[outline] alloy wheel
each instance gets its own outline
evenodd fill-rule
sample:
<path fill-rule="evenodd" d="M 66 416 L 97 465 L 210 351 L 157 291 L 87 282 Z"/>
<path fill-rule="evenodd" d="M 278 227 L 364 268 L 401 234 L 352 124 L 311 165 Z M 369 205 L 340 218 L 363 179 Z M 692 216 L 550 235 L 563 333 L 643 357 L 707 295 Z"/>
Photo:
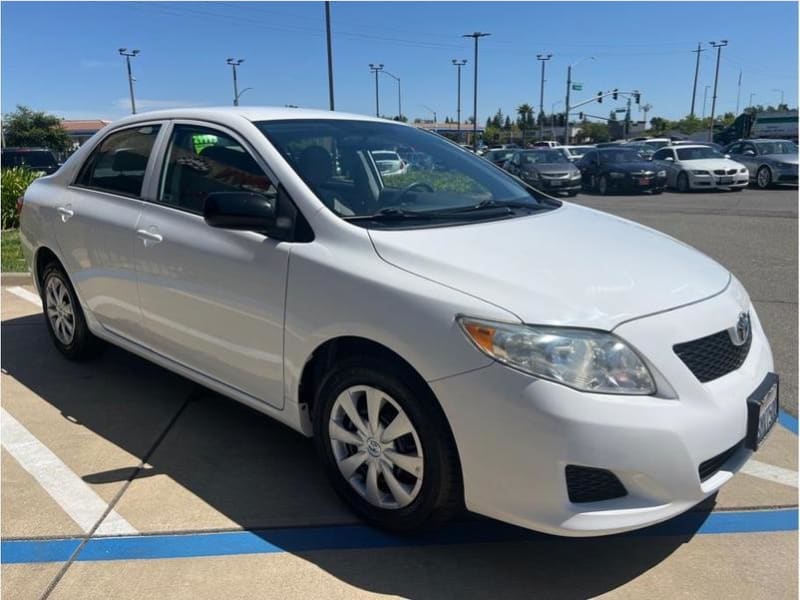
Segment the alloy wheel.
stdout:
<path fill-rule="evenodd" d="M 49 277 L 46 285 L 45 300 L 46 313 L 54 333 L 58 340 L 63 344 L 67 346 L 71 344 L 74 338 L 76 321 L 71 299 L 67 286 L 59 277 Z"/>
<path fill-rule="evenodd" d="M 768 167 L 761 167 L 757 173 L 757 183 L 759 188 L 764 189 L 768 187 L 771 183 L 772 176 L 770 171 Z"/>
<path fill-rule="evenodd" d="M 361 385 L 349 387 L 339 394 L 332 408 L 328 426 L 328 432 L 333 453 L 340 473 L 355 491 L 373 506 L 385 509 L 399 509 L 411 504 L 418 495 L 422 486 L 424 467 L 424 457 L 419 435 L 402 407 L 386 393 L 374 387 Z"/>

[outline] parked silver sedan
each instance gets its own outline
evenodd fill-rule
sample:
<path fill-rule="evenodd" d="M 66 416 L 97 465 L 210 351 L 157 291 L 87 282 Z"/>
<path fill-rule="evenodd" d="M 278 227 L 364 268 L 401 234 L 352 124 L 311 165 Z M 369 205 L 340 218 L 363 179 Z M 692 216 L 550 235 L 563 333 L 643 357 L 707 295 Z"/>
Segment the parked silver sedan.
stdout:
<path fill-rule="evenodd" d="M 798 184 L 798 145 L 788 140 L 751 139 L 735 142 L 726 148 L 726 153 L 733 159 L 743 164 L 749 169 L 750 179 L 754 181 L 759 188 L 765 189 L 777 184 Z"/>
<path fill-rule="evenodd" d="M 749 182 L 748 170 L 743 164 L 732 160 L 724 156 L 715 149 L 705 145 L 682 145 L 677 147 L 667 146 L 656 151 L 652 158 L 653 162 L 666 170 L 667 174 L 667 185 L 681 192 L 688 192 L 693 189 L 712 189 L 721 188 L 738 191 L 747 186 Z"/>

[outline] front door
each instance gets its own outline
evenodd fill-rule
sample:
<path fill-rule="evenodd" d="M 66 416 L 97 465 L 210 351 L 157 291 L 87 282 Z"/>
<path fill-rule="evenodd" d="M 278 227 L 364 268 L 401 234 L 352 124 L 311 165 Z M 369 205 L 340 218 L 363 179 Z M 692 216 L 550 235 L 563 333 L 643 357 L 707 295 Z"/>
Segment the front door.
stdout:
<path fill-rule="evenodd" d="M 274 196 L 277 184 L 258 164 L 240 138 L 231 132 L 198 124 L 176 123 L 166 149 L 156 202 L 146 205 L 136 233 L 136 255 L 144 329 L 147 346 L 180 364 L 276 407 L 283 406 L 283 328 L 285 289 L 290 243 L 277 241 L 258 233 L 211 228 L 202 217 L 203 204 L 209 193 L 244 190 Z"/>

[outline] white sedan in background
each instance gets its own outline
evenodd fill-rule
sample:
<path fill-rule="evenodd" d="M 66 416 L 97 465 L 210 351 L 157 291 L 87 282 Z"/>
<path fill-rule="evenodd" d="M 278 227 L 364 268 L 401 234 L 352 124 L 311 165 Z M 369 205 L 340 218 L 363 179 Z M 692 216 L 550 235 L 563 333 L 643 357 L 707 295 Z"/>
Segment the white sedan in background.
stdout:
<path fill-rule="evenodd" d="M 749 176 L 748 169 L 742 164 L 732 160 L 715 149 L 705 145 L 682 145 L 677 147 L 665 147 L 660 149 L 653 155 L 652 161 L 667 170 L 667 185 L 681 192 L 687 192 L 693 189 L 708 189 L 725 188 L 737 192 L 749 184 Z"/>

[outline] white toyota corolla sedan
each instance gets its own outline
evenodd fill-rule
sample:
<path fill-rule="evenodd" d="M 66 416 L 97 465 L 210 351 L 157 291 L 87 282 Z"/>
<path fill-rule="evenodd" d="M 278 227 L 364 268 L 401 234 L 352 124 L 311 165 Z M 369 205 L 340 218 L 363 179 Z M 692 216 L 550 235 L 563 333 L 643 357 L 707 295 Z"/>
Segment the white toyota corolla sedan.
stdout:
<path fill-rule="evenodd" d="M 667 171 L 667 184 L 681 192 L 688 192 L 694 189 L 712 189 L 723 188 L 738 191 L 749 185 L 749 173 L 745 165 L 732 160 L 712 147 L 704 145 L 680 145 L 664 147 L 656 151 L 651 160 Z"/>
<path fill-rule="evenodd" d="M 681 513 L 717 491 L 755 451 L 778 417 L 778 382 L 768 341 L 746 290 L 728 270 L 684 244 L 641 225 L 544 196 L 488 162 L 436 135 L 390 121 L 331 112 L 265 108 L 175 110 L 136 115 L 106 126 L 52 175 L 38 180 L 25 192 L 21 215 L 24 250 L 43 301 L 46 324 L 58 349 L 69 359 L 87 359 L 110 342 L 239 401 L 313 438 L 336 490 L 365 520 L 399 532 L 435 524 L 461 508 L 544 532 L 574 536 L 609 534 L 650 525 Z M 409 147 L 428 156 L 424 167 L 397 174 L 381 173 L 373 152 Z"/>

